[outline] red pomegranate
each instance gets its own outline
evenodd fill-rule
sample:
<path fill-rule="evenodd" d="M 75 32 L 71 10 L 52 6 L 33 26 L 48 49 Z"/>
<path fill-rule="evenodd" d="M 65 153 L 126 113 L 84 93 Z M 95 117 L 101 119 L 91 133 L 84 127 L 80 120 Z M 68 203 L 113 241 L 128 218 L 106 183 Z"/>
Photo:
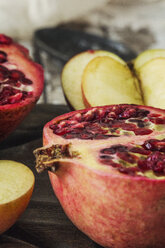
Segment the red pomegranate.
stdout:
<path fill-rule="evenodd" d="M 43 71 L 42 67 L 31 60 L 29 56 L 28 50 L 22 46 L 16 43 L 10 38 L 0 33 L 0 141 L 6 137 L 9 133 L 15 129 L 18 125 L 30 111 L 36 102 L 39 98 L 42 92 L 43 88 Z"/>
<path fill-rule="evenodd" d="M 36 157 L 36 168 L 38 172 L 48 169 L 50 179 L 53 189 L 65 212 L 72 222 L 83 232 L 100 245 L 109 248 L 165 248 L 165 110 L 158 109 L 150 107 L 134 105 L 123 104 L 110 106 L 98 107 L 76 111 L 59 116 L 48 123 L 44 126 L 43 137 L 44 147 L 36 149 L 34 153 Z"/>

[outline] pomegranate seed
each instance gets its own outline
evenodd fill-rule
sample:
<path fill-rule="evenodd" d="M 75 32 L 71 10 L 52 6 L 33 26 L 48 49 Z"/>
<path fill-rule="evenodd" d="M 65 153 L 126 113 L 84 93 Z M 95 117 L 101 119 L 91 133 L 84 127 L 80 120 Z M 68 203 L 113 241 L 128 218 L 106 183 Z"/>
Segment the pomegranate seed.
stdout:
<path fill-rule="evenodd" d="M 117 152 L 124 152 L 128 151 L 128 147 L 127 146 L 119 145 L 121 144 L 117 145 L 112 145 L 111 147 L 107 148 L 101 150 L 100 152 L 104 154 L 115 154 Z"/>
<path fill-rule="evenodd" d="M 96 109 L 95 108 L 91 110 L 90 110 L 83 114 L 83 120 L 86 121 L 91 121 L 95 119 L 96 115 Z"/>
<path fill-rule="evenodd" d="M 8 79 L 3 82 L 1 83 L 6 84 L 11 86 L 15 86 L 19 87 L 22 85 L 20 83 L 15 81 L 16 80 Z M 19 86 L 19 84 L 20 84 L 20 85 Z"/>
<path fill-rule="evenodd" d="M 34 83 L 31 81 L 31 80 L 24 77 L 23 77 L 21 78 L 20 79 L 21 83 L 25 85 L 30 85 Z"/>
<path fill-rule="evenodd" d="M 80 135 L 80 130 L 78 136 L 78 137 L 83 136 L 84 140 L 86 136 L 89 140 L 89 135 L 86 133 L 90 133 L 90 139 L 106 139 L 109 137 L 117 137 L 121 135 L 121 131 L 124 130 L 129 131 L 133 131 L 135 135 L 148 135 L 154 131 L 148 128 L 147 127 L 151 124 L 146 122 L 147 115 L 151 113 L 147 110 L 143 109 L 139 109 L 136 105 L 131 105 L 131 109 L 129 105 L 117 105 L 115 106 L 110 106 L 105 108 L 103 107 L 98 108 L 96 107 L 87 111 L 85 110 L 80 112 L 74 113 L 65 120 L 59 121 L 58 126 L 54 132 L 56 133 L 57 129 L 60 128 L 61 124 L 65 121 L 65 124 L 68 128 L 67 134 L 69 132 L 73 133 L 73 129 L 77 128 L 81 129 L 82 133 L 85 133 Z M 129 120 L 126 122 L 127 118 Z M 135 123 L 130 122 L 136 122 Z M 60 132 L 61 134 L 61 129 Z"/>
<path fill-rule="evenodd" d="M 125 167 L 121 167 L 121 166 L 117 169 L 122 173 L 127 174 L 132 176 L 136 175 L 135 174 L 138 170 L 138 168 L 136 167 L 131 167 L 129 168 Z"/>
<path fill-rule="evenodd" d="M 146 124 L 143 120 L 137 119 L 129 119 L 129 122 L 132 122 L 137 123 L 138 127 L 141 128 L 145 127 L 146 125 Z"/>
<path fill-rule="evenodd" d="M 99 118 L 97 119 L 103 119 L 105 117 L 106 113 L 105 109 L 101 108 L 96 110 L 98 111 L 98 113 L 97 117 Z"/>
<path fill-rule="evenodd" d="M 109 137 L 109 135 L 99 134 L 95 134 L 94 137 L 94 139 L 108 139 Z M 111 137 L 112 137 L 112 136 L 111 135 Z"/>
<path fill-rule="evenodd" d="M 151 161 L 157 162 L 161 156 L 161 153 L 158 151 L 154 152 L 147 158 L 148 159 L 146 160 L 150 162 Z"/>
<path fill-rule="evenodd" d="M 113 157 L 108 155 L 102 155 L 101 154 L 100 159 L 104 159 L 108 160 L 113 159 Z"/>
<path fill-rule="evenodd" d="M 79 138 L 82 139 L 93 139 L 94 135 L 93 137 L 93 134 L 89 133 L 85 132 L 87 133 L 80 133 Z"/>
<path fill-rule="evenodd" d="M 113 106 L 110 112 L 113 112 L 117 115 L 121 114 L 123 111 L 123 107 L 119 105 L 120 106 Z"/>
<path fill-rule="evenodd" d="M 27 96 L 30 97 L 34 96 L 33 95 L 33 93 L 34 92 L 31 91 L 27 92 Z"/>
<path fill-rule="evenodd" d="M 125 130 L 130 131 L 134 131 L 136 129 L 136 125 L 135 124 L 123 123 L 121 126 L 122 129 Z"/>
<path fill-rule="evenodd" d="M 9 45 L 12 43 L 12 39 L 9 37 L 3 34 L 0 34 L 0 44 Z"/>
<path fill-rule="evenodd" d="M 136 113 L 136 109 L 127 109 L 119 116 L 122 118 L 127 119 L 135 115 Z"/>
<path fill-rule="evenodd" d="M 164 172 L 165 166 L 165 162 L 161 161 L 158 161 L 154 167 L 154 169 L 153 167 L 154 172 L 159 173 Z"/>
<path fill-rule="evenodd" d="M 1 65 L 0 66 L 0 81 L 2 81 L 6 79 L 7 77 L 8 79 L 9 74 L 9 70 L 5 67 Z"/>
<path fill-rule="evenodd" d="M 20 85 L 22 84 L 18 81 L 19 82 L 15 82 L 15 86 L 18 87 L 22 86 Z"/>
<path fill-rule="evenodd" d="M 48 127 L 51 129 L 55 130 L 57 127 L 57 125 L 56 124 L 52 124 Z"/>
<path fill-rule="evenodd" d="M 145 171 L 148 170 L 148 165 L 146 160 L 144 160 L 140 159 L 138 162 L 138 166 L 141 170 Z"/>
<path fill-rule="evenodd" d="M 134 147 L 130 149 L 130 152 L 136 153 L 144 155 L 149 155 L 151 152 L 142 148 L 138 147 Z"/>
<path fill-rule="evenodd" d="M 110 165 L 115 168 L 120 168 L 121 166 L 121 165 L 112 161 L 110 161 Z"/>
<path fill-rule="evenodd" d="M 149 129 L 141 128 L 137 128 L 139 129 L 134 130 L 135 135 L 146 135 L 152 133 L 153 131 Z"/>
<path fill-rule="evenodd" d="M 151 114 L 150 115 L 149 113 L 148 118 L 159 117 L 160 115 L 161 114 L 153 113 Z"/>
<path fill-rule="evenodd" d="M 150 121 L 155 124 L 165 124 L 165 119 L 161 118 L 150 118 Z"/>
<path fill-rule="evenodd" d="M 54 133 L 60 135 L 60 136 L 66 134 L 67 132 L 66 128 L 60 128 L 62 129 L 57 128 L 59 129 L 54 130 Z"/>
<path fill-rule="evenodd" d="M 75 120 L 79 122 L 83 121 L 82 120 L 82 117 L 80 113 L 75 114 L 77 115 L 71 116 L 71 118 L 69 119 Z"/>
<path fill-rule="evenodd" d="M 78 137 L 77 133 L 67 133 L 62 136 L 66 139 L 73 139 Z"/>
<path fill-rule="evenodd" d="M 82 123 L 75 123 L 77 124 L 73 124 L 72 127 L 74 129 L 78 128 L 79 129 L 83 129 L 84 128 L 84 124 Z"/>
<path fill-rule="evenodd" d="M 154 151 L 155 149 L 155 144 L 157 140 L 155 139 L 149 139 L 151 140 L 146 140 L 143 145 L 144 148 L 148 150 Z"/>
<path fill-rule="evenodd" d="M 20 79 L 24 78 L 25 75 L 23 75 L 25 74 L 18 70 L 10 70 L 10 75 L 8 76 L 12 79 L 17 81 L 18 80 L 22 80 Z"/>
<path fill-rule="evenodd" d="M 8 98 L 8 102 L 11 104 L 13 104 L 19 102 L 20 102 L 21 99 L 23 94 L 21 92 L 16 94 L 15 95 Z"/>
<path fill-rule="evenodd" d="M 7 54 L 5 52 L 1 51 L 0 52 L 0 63 L 3 63 L 7 61 Z"/>
<path fill-rule="evenodd" d="M 115 112 L 110 112 L 107 116 L 108 118 L 112 118 L 113 119 L 117 118 L 117 116 Z"/>
<path fill-rule="evenodd" d="M 137 158 L 136 156 L 129 153 L 124 152 L 126 153 L 118 152 L 117 151 L 117 156 L 121 159 L 129 163 L 131 163 L 131 164 L 136 162 Z"/>
<path fill-rule="evenodd" d="M 165 152 L 165 141 L 162 140 L 162 141 L 155 139 L 152 139 L 145 141 L 143 145 L 144 148 L 148 150 L 154 151 L 158 151 Z"/>
<path fill-rule="evenodd" d="M 149 115 L 151 113 L 147 110 L 143 109 L 137 109 L 136 117 L 144 118 L 145 117 Z"/>

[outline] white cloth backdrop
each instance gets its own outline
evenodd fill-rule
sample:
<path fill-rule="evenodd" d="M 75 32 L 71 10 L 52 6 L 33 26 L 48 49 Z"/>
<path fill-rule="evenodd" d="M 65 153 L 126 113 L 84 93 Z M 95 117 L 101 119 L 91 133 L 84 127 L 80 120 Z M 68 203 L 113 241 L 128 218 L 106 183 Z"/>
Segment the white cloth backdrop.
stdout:
<path fill-rule="evenodd" d="M 72 20 L 77 17 L 82 15 L 94 8 L 107 2 L 107 0 L 0 0 L 0 33 L 5 33 L 14 37 L 26 38 L 31 36 L 34 30 L 42 27 L 53 26 L 65 21 Z"/>

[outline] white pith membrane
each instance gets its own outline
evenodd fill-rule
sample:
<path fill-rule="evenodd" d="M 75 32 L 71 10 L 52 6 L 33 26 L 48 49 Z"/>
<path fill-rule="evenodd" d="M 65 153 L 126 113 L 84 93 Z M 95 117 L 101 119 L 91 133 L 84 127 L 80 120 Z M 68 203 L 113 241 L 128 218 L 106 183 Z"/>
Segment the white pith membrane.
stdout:
<path fill-rule="evenodd" d="M 30 190 L 34 183 L 34 176 L 31 170 L 26 166 L 20 163 L 19 163 L 12 161 L 5 160 L 1 160 L 0 163 L 0 204 L 4 204 L 12 201 L 19 198 L 20 197 Z"/>
<path fill-rule="evenodd" d="M 56 121 L 56 118 L 47 128 L 53 130 L 47 135 L 56 135 L 53 144 L 53 146 L 38 149 L 34 152 L 37 158 L 37 169 L 39 172 L 45 169 L 47 169 L 54 171 L 58 168 L 56 166 L 59 162 L 68 161 L 77 162 L 83 164 L 90 164 L 90 168 L 110 168 L 118 173 L 127 175 L 140 177 L 142 176 L 155 179 L 165 179 L 165 118 L 163 110 L 159 111 L 145 107 L 137 108 L 136 105 L 125 105 L 132 109 L 136 108 L 140 111 L 147 111 L 150 113 L 144 112 L 145 116 L 138 117 L 138 115 L 132 116 L 128 118 L 118 118 L 121 122 L 122 127 L 118 126 L 114 131 L 113 125 L 110 127 L 101 126 L 101 130 L 107 130 L 105 135 L 116 135 L 119 137 L 109 137 L 107 138 L 103 137 L 99 139 L 96 138 L 97 135 L 86 139 L 81 136 L 87 126 L 89 126 L 88 131 L 92 131 L 92 122 L 88 117 L 97 112 L 102 115 L 104 108 L 100 107 L 91 109 L 87 111 L 75 113 L 71 114 Z M 134 173 L 125 170 L 137 167 L 139 159 L 146 164 L 145 160 L 152 160 L 157 154 L 163 159 L 163 165 L 161 163 L 162 161 L 158 161 L 160 165 L 164 168 L 163 172 L 159 173 L 159 168 L 149 169 L 151 167 L 142 168 Z M 126 159 L 121 158 L 123 154 L 120 150 L 112 154 L 102 154 L 101 150 L 112 147 L 114 145 L 126 146 L 128 149 L 124 152 L 129 156 L 135 156 L 136 160 L 132 162 Z M 160 149 L 156 150 L 153 144 L 151 150 L 145 147 L 144 146 L 144 142 L 148 140 L 152 140 L 156 140 L 154 144 L 159 145 Z M 133 123 L 138 130 L 137 134 L 131 130 L 123 130 L 124 125 L 130 128 L 127 124 L 131 124 Z M 148 155 L 130 151 L 131 147 L 137 148 L 142 148 Z M 106 155 L 109 162 L 105 162 L 106 159 L 100 159 L 100 155 Z M 79 134 L 74 134 L 76 127 L 79 127 Z M 115 163 L 121 165 L 121 168 L 112 165 Z M 112 110 L 111 112 L 112 116 L 108 120 L 114 120 Z M 68 133 L 67 130 L 71 125 L 72 127 Z M 159 139 L 163 141 L 163 143 L 159 143 Z M 147 167 L 152 161 L 147 163 Z M 47 164 L 45 168 L 43 164 Z M 70 121 L 69 127 L 67 126 Z M 120 170 L 122 167 L 123 171 Z M 97 123 L 99 122 L 97 118 Z M 57 144 L 54 142 L 57 141 Z M 95 117 L 93 117 L 94 121 Z M 69 135 L 71 136 L 64 136 Z"/>

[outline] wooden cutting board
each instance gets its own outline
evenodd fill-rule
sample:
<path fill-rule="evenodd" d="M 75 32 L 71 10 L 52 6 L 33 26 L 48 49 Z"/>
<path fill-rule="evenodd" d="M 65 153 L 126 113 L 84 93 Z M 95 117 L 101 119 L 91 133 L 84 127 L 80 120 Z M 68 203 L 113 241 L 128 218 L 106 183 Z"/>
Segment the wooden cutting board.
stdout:
<path fill-rule="evenodd" d="M 24 121 L 18 129 L 14 132 L 4 141 L 0 145 L 0 159 L 4 159 L 13 160 L 24 163 L 30 167 L 34 173 L 36 179 L 34 192 L 29 205 L 25 212 L 12 228 L 0 236 L 0 248 L 75 248 L 102 248 L 98 245 L 91 240 L 74 226 L 65 214 L 53 192 L 46 172 L 38 175 L 35 170 L 35 159 L 33 155 L 33 150 L 38 147 L 42 146 L 42 129 L 45 124 L 52 119 L 57 116 L 70 111 L 68 107 L 61 105 L 42 105 L 38 104 Z"/>

